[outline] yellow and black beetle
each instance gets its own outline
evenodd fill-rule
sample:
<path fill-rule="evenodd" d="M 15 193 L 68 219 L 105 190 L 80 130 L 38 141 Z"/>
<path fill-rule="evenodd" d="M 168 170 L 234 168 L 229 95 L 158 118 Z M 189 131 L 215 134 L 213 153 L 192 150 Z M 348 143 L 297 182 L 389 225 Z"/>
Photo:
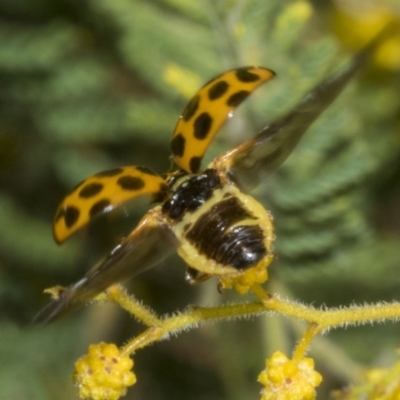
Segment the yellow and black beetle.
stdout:
<path fill-rule="evenodd" d="M 192 284 L 217 275 L 221 287 L 229 287 L 230 278 L 257 270 L 256 283 L 263 283 L 267 278 L 266 267 L 272 260 L 273 227 L 270 214 L 252 197 L 243 193 L 257 186 L 265 176 L 274 171 L 290 154 L 306 130 L 338 95 L 357 70 L 363 65 L 371 50 L 371 46 L 353 58 L 350 64 L 311 90 L 295 108 L 263 129 L 252 139 L 214 159 L 204 171 L 200 170 L 201 160 L 218 130 L 238 105 L 263 83 L 274 77 L 274 71 L 260 67 L 245 67 L 228 71 L 205 84 L 189 102 L 178 121 L 171 143 L 172 156 L 176 167 L 163 178 L 145 167 L 129 166 L 99 173 L 83 181 L 63 200 L 56 213 L 54 224 L 54 237 L 59 244 L 100 214 L 110 211 L 124 202 L 145 194 L 152 194 L 154 206 L 147 212 L 132 232 L 80 280 L 71 286 L 58 292 L 58 297 L 50 302 L 36 317 L 36 322 L 48 322 L 74 309 L 112 284 L 129 278 L 154 266 L 176 250 L 189 266 L 187 278 Z"/>

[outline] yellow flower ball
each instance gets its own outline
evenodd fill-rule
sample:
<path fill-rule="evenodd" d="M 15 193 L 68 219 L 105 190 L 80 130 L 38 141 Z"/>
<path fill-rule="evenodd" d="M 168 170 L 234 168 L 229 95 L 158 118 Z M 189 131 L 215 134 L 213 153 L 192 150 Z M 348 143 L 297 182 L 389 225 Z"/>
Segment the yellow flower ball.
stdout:
<path fill-rule="evenodd" d="M 73 380 L 79 387 L 79 394 L 81 398 L 88 398 L 96 400 L 116 400 L 125 395 L 129 386 L 133 385 L 136 381 L 136 376 L 131 370 L 133 366 L 133 360 L 128 356 L 122 356 L 117 346 L 113 344 L 109 344 L 102 342 L 102 343 L 91 345 L 87 354 L 78 360 L 75 365 L 75 372 L 73 376 Z"/>
<path fill-rule="evenodd" d="M 334 30 L 337 36 L 342 43 L 352 49 L 360 49 L 373 39 L 377 34 L 390 25 L 391 30 L 387 37 L 377 49 L 373 57 L 374 64 L 381 68 L 389 70 L 400 70 L 400 15 L 381 2 L 377 1 L 371 3 L 367 6 L 363 0 L 358 0 L 348 7 L 339 7 L 333 15 L 333 20 Z"/>
<path fill-rule="evenodd" d="M 251 268 L 240 273 L 235 275 L 231 275 L 221 276 L 219 279 L 220 285 L 222 289 L 227 289 L 234 288 L 238 293 L 243 294 L 247 293 L 251 287 L 255 284 L 261 284 L 267 281 L 268 277 L 267 267 L 272 261 L 275 255 L 271 254 L 264 258 L 263 262 L 255 267 Z"/>
<path fill-rule="evenodd" d="M 266 362 L 266 368 L 259 374 L 258 381 L 265 386 L 261 393 L 261 400 L 311 400 L 315 399 L 315 388 L 320 385 L 322 378 L 320 374 L 314 370 L 314 361 L 310 358 L 304 358 L 297 362 L 293 360 L 288 359 L 285 354 L 276 351 Z"/>

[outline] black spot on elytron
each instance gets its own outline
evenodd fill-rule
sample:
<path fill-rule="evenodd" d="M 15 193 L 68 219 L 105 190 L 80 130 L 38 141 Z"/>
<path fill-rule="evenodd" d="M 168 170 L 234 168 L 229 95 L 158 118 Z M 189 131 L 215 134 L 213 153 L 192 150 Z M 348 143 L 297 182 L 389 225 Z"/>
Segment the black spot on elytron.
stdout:
<path fill-rule="evenodd" d="M 89 212 L 89 216 L 92 218 L 101 213 L 105 211 L 106 208 L 110 206 L 110 201 L 106 199 L 102 199 L 94 204 L 90 209 Z"/>
<path fill-rule="evenodd" d="M 168 190 L 168 185 L 165 183 L 161 183 L 159 187 L 159 191 L 162 192 L 167 192 Z"/>
<path fill-rule="evenodd" d="M 256 74 L 249 71 L 248 68 L 240 68 L 236 70 L 236 76 L 239 81 L 247 83 L 252 82 L 254 82 L 260 79 L 259 75 Z"/>
<path fill-rule="evenodd" d="M 85 184 L 86 180 L 84 180 L 80 182 L 76 185 L 75 186 L 69 193 L 69 194 L 73 193 L 77 191 L 79 187 L 83 186 Z"/>
<path fill-rule="evenodd" d="M 201 161 L 201 157 L 197 157 L 196 156 L 192 157 L 189 164 L 190 170 L 192 173 L 196 173 L 200 169 Z"/>
<path fill-rule="evenodd" d="M 215 100 L 219 98 L 225 94 L 229 87 L 229 85 L 226 81 L 222 80 L 217 82 L 210 88 L 208 92 L 208 96 L 210 100 Z"/>
<path fill-rule="evenodd" d="M 138 166 L 135 168 L 141 172 L 151 175 L 157 176 L 157 174 L 153 171 L 147 167 L 142 166 Z"/>
<path fill-rule="evenodd" d="M 64 217 L 64 220 L 67 227 L 70 228 L 76 223 L 79 218 L 80 212 L 76 207 L 72 206 L 67 206 L 60 210 Z"/>
<path fill-rule="evenodd" d="M 187 122 L 188 121 L 191 119 L 196 112 L 198 108 L 200 100 L 200 96 L 198 94 L 191 99 L 185 108 L 182 114 L 182 116 L 183 120 Z"/>
<path fill-rule="evenodd" d="M 119 178 L 118 178 L 117 182 L 120 186 L 123 189 L 132 191 L 141 189 L 145 186 L 145 182 L 141 178 L 129 175 L 125 175 Z"/>
<path fill-rule="evenodd" d="M 123 168 L 116 168 L 111 170 L 105 171 L 98 173 L 95 175 L 93 176 L 100 177 L 110 177 L 115 176 L 123 172 Z"/>
<path fill-rule="evenodd" d="M 173 138 L 170 145 L 172 153 L 176 156 L 181 157 L 183 156 L 185 148 L 185 144 L 186 140 L 181 133 L 179 133 Z"/>
<path fill-rule="evenodd" d="M 212 125 L 212 118 L 209 113 L 205 112 L 204 112 L 198 116 L 194 122 L 194 137 L 197 139 L 202 140 L 206 138 L 209 133 L 210 130 Z"/>
<path fill-rule="evenodd" d="M 151 201 L 151 203 L 159 203 L 164 201 L 167 193 L 168 191 L 168 185 L 165 183 L 160 183 L 159 188 L 159 190 L 153 194 Z"/>
<path fill-rule="evenodd" d="M 90 198 L 95 196 L 101 192 L 104 186 L 103 184 L 96 182 L 92 183 L 91 183 L 83 187 L 79 192 L 79 197 L 84 198 Z"/>
<path fill-rule="evenodd" d="M 249 96 L 250 92 L 245 90 L 241 90 L 231 95 L 227 101 L 227 105 L 231 107 L 235 107 L 239 106 L 241 102 L 247 98 Z"/>

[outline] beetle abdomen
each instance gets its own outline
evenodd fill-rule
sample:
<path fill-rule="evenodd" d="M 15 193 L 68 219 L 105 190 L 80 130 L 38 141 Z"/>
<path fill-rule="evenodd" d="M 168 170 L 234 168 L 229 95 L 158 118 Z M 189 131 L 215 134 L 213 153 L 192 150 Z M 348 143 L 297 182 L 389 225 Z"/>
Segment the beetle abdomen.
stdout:
<path fill-rule="evenodd" d="M 215 204 L 198 219 L 186 232 L 186 239 L 203 255 L 210 259 L 214 260 L 219 264 L 232 266 L 238 269 L 245 269 L 257 264 L 266 254 L 267 250 L 264 244 L 264 234 L 258 225 L 253 225 L 256 219 L 240 202 L 236 197 L 229 197 Z M 250 222 L 252 225 L 242 225 Z"/>
<path fill-rule="evenodd" d="M 273 240 L 272 223 L 270 216 L 260 204 L 253 198 L 240 192 L 235 186 L 227 184 L 222 187 L 214 189 L 211 196 L 197 209 L 193 212 L 186 212 L 173 228 L 180 244 L 178 252 L 189 266 L 203 273 L 213 275 L 224 275 L 235 274 L 246 269 L 261 265 L 272 253 L 272 244 Z"/>

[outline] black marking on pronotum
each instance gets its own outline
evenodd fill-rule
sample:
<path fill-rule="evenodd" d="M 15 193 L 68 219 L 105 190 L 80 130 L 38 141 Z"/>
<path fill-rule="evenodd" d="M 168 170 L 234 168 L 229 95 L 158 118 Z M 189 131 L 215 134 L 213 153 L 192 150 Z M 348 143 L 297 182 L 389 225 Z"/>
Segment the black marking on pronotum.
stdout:
<path fill-rule="evenodd" d="M 123 172 L 123 168 L 117 168 L 110 170 L 101 172 L 94 175 L 94 176 L 99 177 L 110 177 L 118 175 L 122 173 Z"/>
<path fill-rule="evenodd" d="M 67 206 L 60 210 L 63 216 L 64 216 L 64 220 L 67 227 L 70 228 L 76 223 L 79 218 L 80 212 L 76 207 L 72 206 Z"/>
<path fill-rule="evenodd" d="M 143 166 L 137 166 L 136 169 L 141 172 L 151 175 L 157 176 L 157 174 L 153 171 L 147 167 Z"/>
<path fill-rule="evenodd" d="M 217 203 L 213 206 L 209 210 L 199 217 L 185 236 L 188 241 L 203 255 L 209 259 L 214 260 L 220 264 L 228 266 L 232 266 L 238 269 L 245 269 L 255 265 L 264 257 L 267 252 L 264 243 L 264 236 L 261 228 L 257 225 L 240 225 L 240 221 L 256 218 L 248 211 L 236 197 L 230 197 Z"/>
<path fill-rule="evenodd" d="M 242 101 L 243 101 L 249 96 L 250 92 L 245 90 L 241 90 L 231 95 L 227 101 L 227 105 L 231 107 L 235 107 L 239 106 Z"/>
<path fill-rule="evenodd" d="M 180 157 L 182 157 L 184 153 L 185 149 L 186 140 L 182 134 L 180 133 L 173 138 L 170 145 L 173 155 Z"/>
<path fill-rule="evenodd" d="M 205 112 L 203 112 L 198 116 L 194 122 L 194 136 L 196 139 L 203 140 L 206 138 L 211 128 L 212 122 L 212 118 L 209 113 Z"/>
<path fill-rule="evenodd" d="M 102 183 L 96 182 L 92 182 L 94 183 L 90 183 L 82 188 L 79 192 L 79 197 L 84 198 L 90 198 L 95 196 L 101 192 L 104 186 Z"/>
<path fill-rule="evenodd" d="M 117 182 L 118 184 L 122 189 L 132 191 L 142 189 L 145 185 L 145 183 L 142 178 L 129 175 L 125 175 L 119 178 L 118 178 Z"/>
<path fill-rule="evenodd" d="M 189 164 L 190 170 L 192 173 L 196 173 L 200 169 L 201 163 L 201 157 L 193 156 L 190 160 Z"/>
<path fill-rule="evenodd" d="M 106 208 L 110 206 L 111 202 L 107 199 L 102 199 L 97 202 L 90 208 L 89 213 L 90 217 L 92 218 L 96 216 L 98 214 L 104 212 Z"/>
<path fill-rule="evenodd" d="M 208 96 L 211 101 L 218 99 L 224 95 L 228 89 L 229 85 L 226 81 L 222 80 L 223 81 L 219 81 L 212 85 L 208 91 Z"/>
<path fill-rule="evenodd" d="M 169 178 L 168 176 L 168 184 L 169 188 L 173 190 L 177 181 L 178 181 L 182 178 L 188 174 L 185 170 L 179 170 L 175 171 L 174 172 Z"/>
<path fill-rule="evenodd" d="M 238 68 L 235 73 L 237 78 L 239 81 L 247 83 L 254 82 L 260 79 L 259 75 L 256 74 L 249 71 L 248 69 L 244 68 Z"/>
<path fill-rule="evenodd" d="M 196 95 L 196 96 L 192 98 L 185 108 L 182 114 L 182 117 L 184 121 L 188 122 L 196 112 L 198 108 L 200 100 L 200 96 L 198 95 Z"/>
<path fill-rule="evenodd" d="M 187 212 L 194 212 L 212 196 L 213 191 L 221 186 L 221 181 L 216 171 L 212 169 L 208 169 L 201 174 L 184 181 L 180 185 L 169 199 L 162 205 L 162 212 L 168 215 L 168 217 L 174 220 L 180 220 L 183 215 Z"/>

